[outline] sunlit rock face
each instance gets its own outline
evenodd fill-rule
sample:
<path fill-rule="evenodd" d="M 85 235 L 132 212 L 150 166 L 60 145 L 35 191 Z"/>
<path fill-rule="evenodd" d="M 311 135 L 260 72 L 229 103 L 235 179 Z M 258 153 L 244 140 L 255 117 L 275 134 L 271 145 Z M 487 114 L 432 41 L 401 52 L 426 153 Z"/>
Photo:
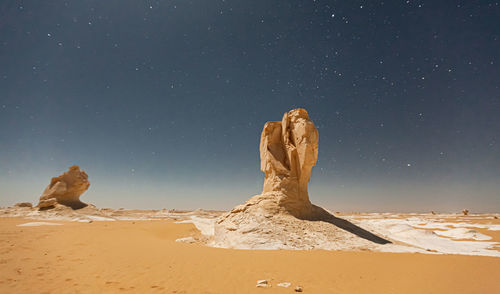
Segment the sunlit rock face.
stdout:
<path fill-rule="evenodd" d="M 307 189 L 312 167 L 316 164 L 318 153 L 318 132 L 305 109 L 295 109 L 284 114 L 281 121 L 266 123 L 261 134 L 260 149 L 261 170 L 266 174 L 262 193 L 251 198 L 243 204 L 236 207 L 228 213 L 220 217 L 215 223 L 214 246 L 221 247 L 266 249 L 267 248 L 299 248 L 303 245 L 291 246 L 286 239 L 289 233 L 302 230 L 300 219 L 317 219 L 319 215 L 324 215 L 324 210 L 311 204 Z"/>
<path fill-rule="evenodd" d="M 261 196 L 275 198 L 278 207 L 296 216 L 306 216 L 311 210 L 311 204 L 309 200 L 307 189 L 312 167 L 316 164 L 318 153 L 318 132 L 305 109 L 295 109 L 285 113 L 281 122 L 270 122 L 266 123 L 261 135 L 260 148 L 261 169 L 265 174 L 264 186 Z"/>
<path fill-rule="evenodd" d="M 52 204 L 59 204 L 68 206 L 74 209 L 79 209 L 87 206 L 88 205 L 80 201 L 80 196 L 89 188 L 90 184 L 87 174 L 77 166 L 71 166 L 68 171 L 57 177 L 52 178 L 50 183 L 44 191 L 40 198 L 40 201 L 38 205 L 39 208 L 48 209 L 55 206 Z"/>

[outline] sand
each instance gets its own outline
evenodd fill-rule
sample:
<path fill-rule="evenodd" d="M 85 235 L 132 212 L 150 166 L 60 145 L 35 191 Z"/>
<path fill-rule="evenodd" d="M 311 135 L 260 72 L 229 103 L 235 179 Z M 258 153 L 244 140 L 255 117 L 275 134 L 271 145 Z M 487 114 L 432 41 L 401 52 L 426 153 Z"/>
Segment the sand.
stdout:
<path fill-rule="evenodd" d="M 20 218 L 0 218 L 0 293 L 295 293 L 293 289 L 298 285 L 302 286 L 305 293 L 500 293 L 500 259 L 496 257 L 457 255 L 439 255 L 412 253 L 355 252 L 314 250 L 306 251 L 289 250 L 267 251 L 211 248 L 199 243 L 190 244 L 174 241 L 187 236 L 202 236 L 192 223 L 176 223 L 172 220 L 114 221 L 95 221 L 91 223 L 72 222 L 58 220 L 56 226 L 16 226 L 30 221 Z M 271 288 L 256 288 L 256 281 L 267 279 Z M 276 286 L 284 281 L 292 285 L 286 288 Z M 478 229 L 479 232 L 488 234 L 488 230 Z"/>

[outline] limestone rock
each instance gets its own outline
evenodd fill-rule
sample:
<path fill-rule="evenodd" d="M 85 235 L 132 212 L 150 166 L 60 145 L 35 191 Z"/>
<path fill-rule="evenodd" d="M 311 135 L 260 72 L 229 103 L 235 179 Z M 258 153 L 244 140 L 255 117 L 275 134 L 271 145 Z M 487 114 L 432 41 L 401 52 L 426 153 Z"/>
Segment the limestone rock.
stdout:
<path fill-rule="evenodd" d="M 265 124 L 261 135 L 260 148 L 261 170 L 265 173 L 265 177 L 263 191 L 261 195 L 266 197 L 276 198 L 279 209 L 283 209 L 292 214 L 297 216 L 304 217 L 310 214 L 312 207 L 309 200 L 307 188 L 311 173 L 312 167 L 316 164 L 318 153 L 318 132 L 305 109 L 294 109 L 284 115 L 281 122 L 269 122 Z"/>
<path fill-rule="evenodd" d="M 32 206 L 32 203 L 28 202 L 19 202 L 21 203 L 17 203 L 13 206 L 18 207 L 25 207 L 32 208 L 33 204 Z"/>
<path fill-rule="evenodd" d="M 37 207 L 42 210 L 53 208 L 58 204 L 58 203 L 56 198 L 49 198 L 51 199 L 40 200 L 39 205 L 38 203 Z"/>
<path fill-rule="evenodd" d="M 87 174 L 77 166 L 71 166 L 68 171 L 57 177 L 52 178 L 51 182 L 44 191 L 40 199 L 39 207 L 48 207 L 53 205 L 46 206 L 48 205 L 46 204 L 53 201 L 50 199 L 55 199 L 57 204 L 61 204 L 75 209 L 79 209 L 87 206 L 88 205 L 80 201 L 80 196 L 89 188 L 90 184 Z"/>
<path fill-rule="evenodd" d="M 256 286 L 257 287 L 269 287 L 268 281 L 266 280 L 258 280 Z"/>
<path fill-rule="evenodd" d="M 281 282 L 283 283 L 278 283 L 277 286 L 279 287 L 283 287 L 287 288 L 292 285 L 291 284 L 290 282 Z"/>
<path fill-rule="evenodd" d="M 250 199 L 243 205 L 237 207 L 232 211 L 236 213 L 253 206 L 258 206 L 262 213 L 272 215 L 280 213 L 287 213 L 302 218 L 309 218 L 313 213 L 313 207 L 309 199 L 307 188 L 312 168 L 316 164 L 318 153 L 318 132 L 305 109 L 294 109 L 283 115 L 282 121 L 266 123 L 261 134 L 260 147 L 261 170 L 266 174 L 262 193 Z"/>
<path fill-rule="evenodd" d="M 312 167 L 316 164 L 318 153 L 318 132 L 305 109 L 294 109 L 283 115 L 282 121 L 266 123 L 261 134 L 260 147 L 261 170 L 265 173 L 265 178 L 262 193 L 251 198 L 246 202 L 217 219 L 214 226 L 214 238 L 212 244 L 215 247 L 247 249 L 312 249 L 316 248 L 341 250 L 345 249 L 354 250 L 358 248 L 368 248 L 376 243 L 384 244 L 389 242 L 345 220 L 337 218 L 321 208 L 310 203 L 307 189 Z"/>

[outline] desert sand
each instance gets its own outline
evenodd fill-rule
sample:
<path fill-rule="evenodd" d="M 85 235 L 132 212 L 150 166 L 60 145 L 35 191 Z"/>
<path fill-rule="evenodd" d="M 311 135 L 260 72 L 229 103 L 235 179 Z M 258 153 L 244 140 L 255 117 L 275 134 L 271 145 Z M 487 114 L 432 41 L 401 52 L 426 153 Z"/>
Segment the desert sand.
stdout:
<path fill-rule="evenodd" d="M 191 236 L 202 238 L 199 230 L 191 223 L 177 223 L 178 218 L 155 220 L 119 220 L 90 222 L 38 220 L 6 217 L 0 219 L 0 293 L 242 293 L 294 293 L 295 286 L 300 285 L 305 293 L 499 293 L 500 259 L 496 257 L 410 253 L 393 253 L 350 251 L 300 250 L 238 250 L 207 247 L 200 240 L 193 243 L 175 242 L 180 238 Z M 498 220 L 487 216 L 478 218 L 489 224 L 500 225 Z M 266 279 L 270 287 L 257 289 L 256 281 Z M 463 219 L 457 216 L 446 221 L 460 223 Z M 285 288 L 276 286 L 282 282 L 289 282 L 292 286 Z M 31 226 L 18 226 L 37 222 L 42 224 Z M 500 242 L 498 233 L 491 241 Z M 61 224 L 44 226 L 43 222 Z"/>

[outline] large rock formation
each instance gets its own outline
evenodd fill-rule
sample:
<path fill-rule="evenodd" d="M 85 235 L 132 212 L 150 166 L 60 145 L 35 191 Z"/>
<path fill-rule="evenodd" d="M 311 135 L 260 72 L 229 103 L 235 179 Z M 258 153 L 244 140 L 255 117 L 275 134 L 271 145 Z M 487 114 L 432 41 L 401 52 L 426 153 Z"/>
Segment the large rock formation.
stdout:
<path fill-rule="evenodd" d="M 307 188 L 312 168 L 316 163 L 318 155 L 318 132 L 305 109 L 294 109 L 284 115 L 281 122 L 269 122 L 265 124 L 261 135 L 260 148 L 261 169 L 265 174 L 264 187 L 261 195 L 256 197 L 260 199 L 267 198 L 272 202 L 261 203 L 264 207 L 269 204 L 267 208 L 290 213 L 298 217 L 309 217 L 312 211 L 312 206 L 309 200 Z"/>
<path fill-rule="evenodd" d="M 89 188 L 90 184 L 87 174 L 77 166 L 71 166 L 68 171 L 57 177 L 52 178 L 50 183 L 44 191 L 40 198 L 40 201 L 38 205 L 39 208 L 44 209 L 52 208 L 56 204 L 68 206 L 74 209 L 79 209 L 87 206 L 87 204 L 80 201 L 80 196 Z"/>
<path fill-rule="evenodd" d="M 284 114 L 282 121 L 266 123 L 261 135 L 260 148 L 261 170 L 266 174 L 262 193 L 251 198 L 245 203 L 236 207 L 231 211 L 218 219 L 215 224 L 213 246 L 218 247 L 248 249 L 310 249 L 314 248 L 331 249 L 345 249 L 368 248 L 374 243 L 384 244 L 389 241 L 380 238 L 345 220 L 337 218 L 322 208 L 311 204 L 307 189 L 312 167 L 316 164 L 318 153 L 318 132 L 313 123 L 309 118 L 307 111 L 303 109 L 295 109 Z"/>

